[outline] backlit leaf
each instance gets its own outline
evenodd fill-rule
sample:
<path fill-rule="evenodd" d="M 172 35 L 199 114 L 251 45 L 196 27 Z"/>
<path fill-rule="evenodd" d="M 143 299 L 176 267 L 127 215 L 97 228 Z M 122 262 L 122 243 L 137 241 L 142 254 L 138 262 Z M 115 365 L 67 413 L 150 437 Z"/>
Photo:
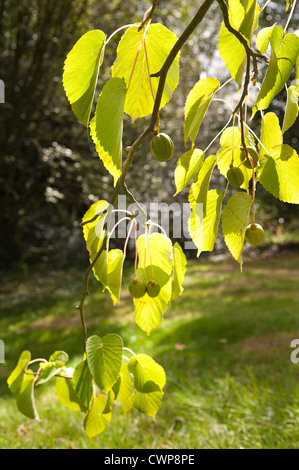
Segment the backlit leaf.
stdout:
<path fill-rule="evenodd" d="M 252 170 L 245 167 L 242 163 L 241 152 L 242 152 L 241 135 L 240 129 L 237 127 L 227 127 L 221 135 L 220 142 L 221 147 L 216 155 L 217 159 L 217 165 L 219 170 L 222 175 L 226 177 L 229 169 L 232 162 L 234 167 L 241 167 L 244 177 L 244 182 L 241 186 L 241 188 L 247 190 L 249 182 L 252 176 Z M 248 131 L 245 135 L 245 139 L 246 145 L 255 148 L 254 140 Z"/>
<path fill-rule="evenodd" d="M 103 432 L 106 428 L 112 416 L 112 412 L 107 410 L 107 398 L 103 395 L 97 395 L 94 399 L 92 403 L 91 407 L 86 416 L 84 422 L 84 428 L 87 435 L 90 439 Z"/>
<path fill-rule="evenodd" d="M 206 212 L 205 216 L 203 216 L 203 212 L 199 206 L 195 204 L 191 205 L 192 212 L 191 213 L 188 222 L 188 229 L 193 242 L 198 249 L 197 254 L 198 257 L 203 251 L 213 251 L 218 230 L 223 198 L 224 194 L 218 190 L 209 190 L 207 195 Z"/>
<path fill-rule="evenodd" d="M 273 99 L 283 88 L 290 76 L 292 70 L 296 62 L 296 59 L 299 52 L 299 38 L 293 33 L 285 34 L 283 28 L 279 26 L 275 26 L 270 39 L 271 47 L 271 53 L 270 62 L 264 79 L 254 107 L 252 113 L 252 119 L 258 110 L 262 110 L 268 108 Z"/>
<path fill-rule="evenodd" d="M 232 255 L 240 264 L 242 270 L 242 256 L 244 243 L 245 233 L 248 224 L 251 206 L 252 206 L 252 198 L 244 192 L 238 192 L 229 199 L 224 209 L 222 217 L 222 225 L 225 242 Z"/>
<path fill-rule="evenodd" d="M 95 335 L 88 338 L 86 346 L 87 361 L 90 371 L 97 386 L 104 392 L 108 392 L 116 381 L 120 373 L 122 362 L 122 351 L 123 347 L 122 340 L 117 334 L 108 334 L 102 338 Z"/>
<path fill-rule="evenodd" d="M 148 116 L 152 113 L 155 98 L 159 81 L 159 78 L 149 77 L 149 72 L 151 74 L 159 71 L 164 63 L 169 53 L 177 40 L 175 34 L 162 25 L 157 23 L 149 25 L 144 42 L 144 30 L 138 31 L 139 25 L 130 27 L 123 35 L 118 45 L 117 52 L 117 57 L 112 69 L 112 76 L 117 77 L 124 78 L 128 91 L 126 96 L 124 112 L 131 116 L 133 122 L 137 118 Z M 170 99 L 174 90 L 178 84 L 179 74 L 179 53 L 170 67 L 167 76 L 160 107 L 163 107 Z"/>
<path fill-rule="evenodd" d="M 163 388 L 166 382 L 165 370 L 155 361 L 149 356 L 145 354 L 139 354 L 128 361 L 128 368 L 134 377 L 134 384 L 136 391 L 132 398 L 133 406 L 141 412 L 155 419 L 156 414 L 160 406 L 163 395 Z"/>
<path fill-rule="evenodd" d="M 260 145 L 260 157 L 264 155 L 269 153 L 272 148 L 277 145 L 281 145 L 283 142 L 283 137 L 278 118 L 273 112 L 268 113 L 262 117 L 261 132 L 261 143 L 264 145 Z"/>
<path fill-rule="evenodd" d="M 98 100 L 95 115 L 90 124 L 91 136 L 95 145 L 97 152 L 105 167 L 113 177 L 115 185 L 121 173 L 122 159 L 122 143 L 123 121 L 124 106 L 126 94 L 126 88 L 125 81 L 120 78 L 111 78 L 104 86 Z"/>
<path fill-rule="evenodd" d="M 287 91 L 287 102 L 284 117 L 282 129 L 282 132 L 285 133 L 295 122 L 297 118 L 298 114 L 298 106 L 299 92 L 299 88 L 294 86 L 290 86 Z"/>
<path fill-rule="evenodd" d="M 176 191 L 175 195 L 184 189 L 189 183 L 192 179 L 196 180 L 199 171 L 203 163 L 204 155 L 204 151 L 197 149 L 190 149 L 181 156 L 178 161 L 175 171 L 174 175 L 176 187 Z"/>
<path fill-rule="evenodd" d="M 105 35 L 101 30 L 94 30 L 86 33 L 79 39 L 67 56 L 64 67 L 63 78 L 63 84 L 66 94 L 74 112 L 79 119 L 87 128 L 89 119 L 99 72 L 99 68 L 102 62 L 104 49 Z"/>
<path fill-rule="evenodd" d="M 188 95 L 185 106 L 185 113 L 184 136 L 185 144 L 189 136 L 193 144 L 194 144 L 198 132 L 205 115 L 213 97 L 220 85 L 219 79 L 211 78 L 205 78 L 198 81 L 194 86 Z"/>
<path fill-rule="evenodd" d="M 183 290 L 183 284 L 186 271 L 186 267 L 187 263 L 186 257 L 181 247 L 178 243 L 175 243 L 173 247 L 174 266 L 173 271 L 172 291 L 172 295 L 171 300 L 175 300 L 182 294 Z"/>
<path fill-rule="evenodd" d="M 275 197 L 287 203 L 299 204 L 299 157 L 295 150 L 288 145 L 283 144 L 272 148 L 270 151 L 269 155 L 265 155 L 261 160 L 261 167 L 259 171 L 259 180 L 263 187 Z"/>
<path fill-rule="evenodd" d="M 165 311 L 171 299 L 172 289 L 172 282 L 171 275 L 173 267 L 173 258 L 172 245 L 171 241 L 162 234 L 154 232 L 148 236 L 144 235 L 139 236 L 137 241 L 138 261 L 137 278 L 147 284 L 154 277 L 155 282 L 159 284 L 161 289 L 159 295 L 153 298 L 146 293 L 142 298 L 134 298 L 135 314 L 135 321 L 140 328 L 148 334 L 161 323 L 161 317 Z"/>

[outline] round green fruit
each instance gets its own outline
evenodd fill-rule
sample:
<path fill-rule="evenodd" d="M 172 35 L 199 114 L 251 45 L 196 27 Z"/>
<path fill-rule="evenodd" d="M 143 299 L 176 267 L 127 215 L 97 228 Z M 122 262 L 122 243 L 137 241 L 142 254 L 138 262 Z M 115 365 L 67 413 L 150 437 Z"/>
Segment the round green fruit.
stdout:
<path fill-rule="evenodd" d="M 259 159 L 257 151 L 252 147 L 247 147 L 249 155 L 252 157 L 254 168 L 257 166 L 258 160 Z M 251 169 L 252 169 L 252 165 L 251 160 L 246 158 L 246 154 L 244 150 L 242 150 L 241 153 L 240 158 L 242 163 L 246 168 Z"/>
<path fill-rule="evenodd" d="M 159 162 L 163 162 L 171 159 L 174 149 L 174 145 L 172 140 L 167 134 L 163 133 L 159 133 L 153 137 L 151 141 L 150 146 L 151 151 L 154 156 Z"/>
<path fill-rule="evenodd" d="M 240 168 L 236 167 L 232 167 L 231 169 L 230 167 L 227 173 L 227 178 L 230 184 L 235 187 L 239 187 L 243 184 L 244 180 L 244 176 L 242 171 Z"/>
<path fill-rule="evenodd" d="M 159 284 L 154 281 L 150 281 L 147 285 L 146 287 L 146 291 L 149 296 L 153 298 L 159 295 L 161 289 Z"/>
<path fill-rule="evenodd" d="M 254 246 L 260 245 L 263 241 L 264 237 L 264 231 L 261 225 L 252 223 L 254 224 L 252 224 L 248 225 L 245 234 L 245 240 L 249 243 Z"/>
<path fill-rule="evenodd" d="M 146 292 L 146 284 L 143 282 L 135 278 L 133 279 L 132 279 L 129 285 L 129 291 L 132 297 L 135 298 L 140 298 L 144 296 Z"/>

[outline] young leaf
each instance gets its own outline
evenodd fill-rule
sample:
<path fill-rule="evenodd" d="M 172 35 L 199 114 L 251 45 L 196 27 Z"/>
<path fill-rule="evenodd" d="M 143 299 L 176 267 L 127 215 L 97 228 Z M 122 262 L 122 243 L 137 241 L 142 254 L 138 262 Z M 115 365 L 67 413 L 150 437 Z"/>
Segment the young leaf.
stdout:
<path fill-rule="evenodd" d="M 148 75 L 159 71 L 163 65 L 169 53 L 177 40 L 175 34 L 159 23 L 149 25 L 144 42 L 144 29 L 138 31 L 139 25 L 130 27 L 124 34 L 119 43 L 117 50 L 117 57 L 112 69 L 112 76 L 117 77 L 124 78 L 128 89 L 124 110 L 133 120 L 150 115 L 152 113 L 154 101 L 156 95 L 159 79 Z M 167 75 L 166 82 L 161 102 L 161 109 L 170 99 L 172 94 L 178 83 L 179 75 L 179 53 L 171 66 Z"/>
<path fill-rule="evenodd" d="M 107 411 L 107 398 L 103 395 L 97 395 L 94 399 L 92 403 L 91 407 L 86 416 L 84 422 L 84 428 L 87 435 L 90 439 L 103 432 L 106 428 L 110 420 L 111 420 L 112 414 L 111 410 Z"/>
<path fill-rule="evenodd" d="M 108 334 L 102 338 L 95 335 L 88 338 L 86 346 L 87 362 L 95 383 L 102 391 L 107 392 L 111 389 L 118 377 L 121 369 L 122 361 L 122 353 L 123 345 L 121 337 L 115 334 Z"/>
<path fill-rule="evenodd" d="M 94 30 L 86 33 L 79 39 L 67 56 L 64 67 L 63 78 L 63 85 L 68 99 L 72 107 L 73 111 L 82 123 L 87 127 L 89 121 L 91 109 L 98 77 L 99 69 L 103 59 L 105 35 L 101 30 Z"/>
<path fill-rule="evenodd" d="M 299 204 L 299 158 L 295 150 L 288 145 L 282 144 L 284 145 L 278 145 L 272 148 L 269 155 L 265 155 L 261 160 L 261 166 L 259 172 L 259 180 L 263 187 L 275 197 L 287 203 Z"/>
<path fill-rule="evenodd" d="M 113 177 L 115 185 L 121 173 L 122 157 L 122 143 L 123 121 L 124 106 L 127 89 L 124 80 L 120 78 L 111 78 L 104 86 L 98 100 L 95 115 L 90 124 L 91 135 L 97 151 L 105 167 Z"/>
<path fill-rule="evenodd" d="M 221 212 L 222 203 L 224 195 L 220 190 L 209 190 L 207 195 L 206 212 L 204 217 L 201 208 L 194 203 L 191 206 L 192 211 L 188 221 L 188 229 L 193 242 L 198 249 L 197 256 L 198 256 L 204 251 L 213 251 L 218 230 L 218 229 Z"/>
<path fill-rule="evenodd" d="M 220 83 L 217 79 L 211 78 L 205 78 L 198 81 L 194 86 L 190 92 L 187 98 L 184 111 L 185 113 L 184 136 L 185 144 L 189 136 L 194 146 L 195 140 L 200 127 L 208 108 L 215 93 L 219 89 Z"/>
<path fill-rule="evenodd" d="M 270 39 L 271 47 L 271 53 L 270 62 L 263 82 L 254 107 L 252 111 L 252 119 L 258 110 L 262 110 L 268 108 L 273 99 L 283 88 L 289 77 L 293 67 L 294 67 L 299 50 L 299 38 L 294 34 L 285 34 L 283 28 L 279 26 L 275 26 Z"/>
<path fill-rule="evenodd" d="M 287 101 L 284 118 L 283 122 L 282 131 L 284 133 L 294 124 L 297 118 L 298 114 L 298 106 L 299 92 L 299 88 L 294 86 L 290 86 L 287 91 Z"/>
<path fill-rule="evenodd" d="M 195 149 L 190 149 L 181 156 L 178 161 L 174 174 L 175 181 L 176 187 L 176 193 L 173 195 L 176 195 L 186 187 L 192 179 L 196 179 L 199 171 L 203 164 L 204 154 L 203 150 Z"/>
<path fill-rule="evenodd" d="M 183 284 L 186 271 L 186 267 L 187 261 L 184 253 L 181 247 L 178 243 L 175 243 L 173 247 L 174 268 L 173 269 L 172 293 L 171 300 L 175 300 L 182 294 L 183 290 Z"/>
<path fill-rule="evenodd" d="M 252 202 L 252 198 L 247 194 L 243 192 L 238 192 L 229 199 L 224 209 L 222 217 L 222 225 L 225 242 L 232 255 L 239 263 L 242 271 L 242 255 L 244 243 L 245 233 L 248 223 Z"/>

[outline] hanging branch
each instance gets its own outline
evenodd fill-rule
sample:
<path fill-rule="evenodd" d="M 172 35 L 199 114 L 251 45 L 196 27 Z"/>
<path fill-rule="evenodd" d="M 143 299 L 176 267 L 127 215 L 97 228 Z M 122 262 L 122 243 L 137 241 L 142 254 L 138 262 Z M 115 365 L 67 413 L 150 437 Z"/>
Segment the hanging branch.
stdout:
<path fill-rule="evenodd" d="M 128 191 L 125 185 L 126 176 L 133 159 L 134 154 L 137 149 L 149 134 L 153 132 L 157 122 L 163 93 L 168 72 L 179 51 L 184 45 L 190 36 L 203 19 L 214 0 L 205 0 L 190 23 L 185 29 L 174 45 L 159 72 L 151 75 L 151 77 L 159 77 L 159 82 L 150 123 L 147 127 L 131 146 L 127 148 L 128 153 L 123 165 L 122 173 L 115 187 L 110 203 L 113 207 L 121 190 Z M 92 270 L 103 251 L 107 248 L 108 235 L 106 234 L 102 245 L 92 262 L 87 269 L 85 273 L 84 284 L 84 288 L 81 299 L 80 304 L 76 307 L 79 311 L 83 333 L 83 345 L 84 351 L 86 350 L 87 332 L 86 322 L 84 312 L 84 305 L 86 298 L 89 294 L 89 280 Z M 146 23 L 152 17 L 159 0 L 153 2 L 152 11 L 146 18 Z"/>

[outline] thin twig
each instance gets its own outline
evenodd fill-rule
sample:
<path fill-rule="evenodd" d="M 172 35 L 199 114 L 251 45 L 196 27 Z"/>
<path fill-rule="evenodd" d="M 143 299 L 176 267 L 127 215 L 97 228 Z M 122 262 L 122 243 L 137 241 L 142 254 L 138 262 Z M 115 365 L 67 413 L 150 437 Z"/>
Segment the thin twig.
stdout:
<path fill-rule="evenodd" d="M 145 25 L 147 23 L 151 20 L 154 14 L 159 2 L 159 0 L 153 0 L 152 7 L 149 9 L 147 11 L 144 16 L 143 20 L 138 29 L 139 32 Z"/>

